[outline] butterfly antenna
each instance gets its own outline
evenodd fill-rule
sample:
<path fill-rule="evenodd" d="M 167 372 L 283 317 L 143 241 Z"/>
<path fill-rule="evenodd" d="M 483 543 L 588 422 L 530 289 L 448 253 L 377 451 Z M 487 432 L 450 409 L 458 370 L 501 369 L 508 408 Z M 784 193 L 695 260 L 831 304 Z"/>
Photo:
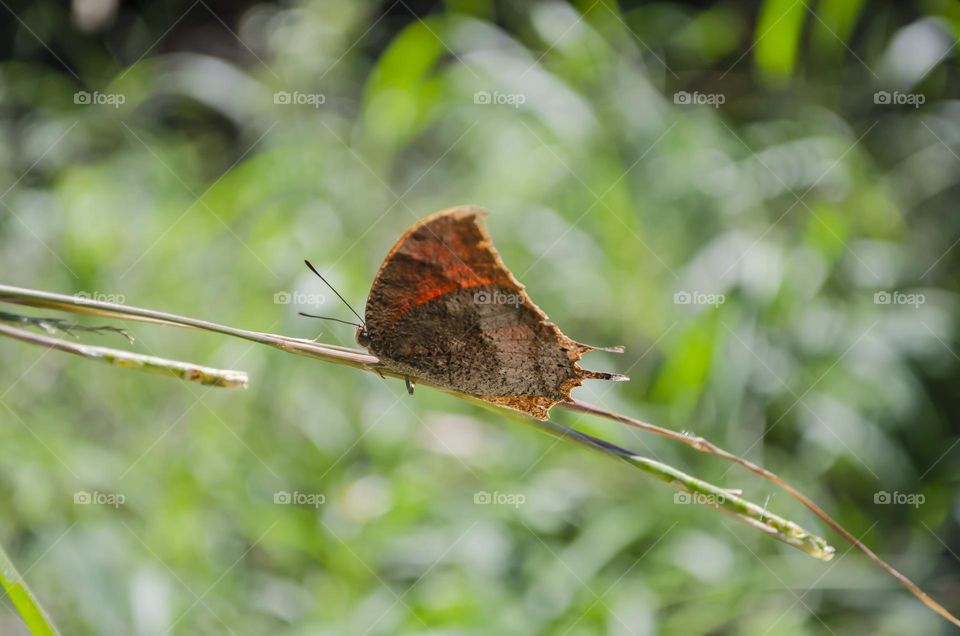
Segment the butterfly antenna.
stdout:
<path fill-rule="evenodd" d="M 361 325 L 365 327 L 365 323 L 363 319 L 334 287 L 329 283 L 309 261 L 305 259 L 304 262 L 310 270 L 324 282 L 360 321 Z M 352 322 L 347 324 L 353 324 Z"/>
<path fill-rule="evenodd" d="M 323 316 L 311 314 L 303 312 L 298 312 L 298 315 L 306 317 L 334 321 L 349 325 L 361 327 L 363 325 L 349 321 L 344 320 L 332 317 Z"/>

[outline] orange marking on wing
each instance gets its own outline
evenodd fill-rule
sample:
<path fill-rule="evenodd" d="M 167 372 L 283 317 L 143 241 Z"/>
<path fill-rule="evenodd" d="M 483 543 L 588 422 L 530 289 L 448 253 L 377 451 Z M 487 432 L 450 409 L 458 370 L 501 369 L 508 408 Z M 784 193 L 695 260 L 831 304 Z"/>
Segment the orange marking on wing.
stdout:
<path fill-rule="evenodd" d="M 468 289 L 474 287 L 480 287 L 489 283 L 483 282 L 478 282 L 465 285 L 461 284 L 451 284 L 433 287 L 425 287 L 420 294 L 409 300 L 405 299 L 409 304 L 409 308 L 413 308 L 426 303 L 434 299 L 462 289 Z"/>

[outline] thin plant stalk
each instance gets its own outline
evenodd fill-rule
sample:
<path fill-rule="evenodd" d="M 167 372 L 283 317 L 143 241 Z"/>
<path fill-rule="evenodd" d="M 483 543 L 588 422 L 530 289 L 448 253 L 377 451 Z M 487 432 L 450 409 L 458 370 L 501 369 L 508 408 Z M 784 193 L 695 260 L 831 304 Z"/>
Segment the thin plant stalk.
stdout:
<path fill-rule="evenodd" d="M 376 372 L 383 376 L 402 377 L 382 366 L 376 357 L 362 351 L 300 339 L 240 329 L 172 314 L 4 285 L 0 285 L 0 301 L 72 312 L 196 328 L 241 338 L 273 346 L 285 351 Z M 960 620 L 921 590 L 917 585 L 882 559 L 838 523 L 810 499 L 772 472 L 717 446 L 701 437 L 680 433 L 612 412 L 579 400 L 573 400 L 557 405 L 573 411 L 591 414 L 654 433 L 685 444 L 701 452 L 718 456 L 738 464 L 780 487 L 819 517 L 854 547 L 889 574 L 930 609 L 960 628 Z M 639 456 L 608 443 L 569 429 L 561 436 L 613 455 L 638 467 L 642 464 L 652 474 L 660 471 L 659 463 L 645 458 L 643 462 L 629 461 L 625 455 L 635 458 Z M 525 417 L 530 424 L 548 433 L 560 435 L 566 427 Z M 728 491 L 717 489 L 726 499 L 731 497 Z M 765 521 L 772 516 L 761 509 Z M 433 386 L 461 397 L 470 397 Z M 419 384 L 432 385 L 419 379 Z"/>
<path fill-rule="evenodd" d="M 376 357 L 354 349 L 261 332 L 231 327 L 221 324 L 160 311 L 145 309 L 121 304 L 98 301 L 86 298 L 28 289 L 0 284 L 0 301 L 16 304 L 96 316 L 197 329 L 235 337 L 271 346 L 285 351 L 359 368 L 373 369 L 380 364 Z M 389 371 L 380 367 L 385 374 Z"/>
<path fill-rule="evenodd" d="M 173 314 L 124 305 L 0 285 L 0 301 L 43 308 L 89 314 L 110 318 L 123 318 L 138 321 L 200 329 L 233 336 L 276 347 L 289 352 L 358 367 L 384 376 L 403 377 L 380 364 L 377 358 L 365 352 L 306 340 L 241 329 Z M 697 500 L 732 515 L 738 520 L 763 531 L 817 559 L 830 560 L 835 550 L 823 539 L 793 523 L 768 512 L 759 506 L 733 495 L 728 491 L 686 474 L 667 465 L 569 429 L 567 438 L 615 457 L 675 487 L 700 496 Z M 418 383 L 491 408 L 503 415 L 504 410 L 460 393 L 418 379 Z M 566 428 L 554 423 L 546 423 L 527 417 L 517 416 L 524 422 L 554 435 Z M 5 334 L 0 324 L 0 336 Z"/>
<path fill-rule="evenodd" d="M 0 335 L 9 337 L 25 342 L 38 345 L 125 368 L 133 368 L 152 373 L 176 377 L 184 380 L 197 382 L 206 385 L 231 388 L 236 387 L 246 387 L 248 383 L 247 373 L 240 371 L 219 369 L 111 348 L 70 342 L 43 334 L 39 334 L 0 323 Z"/>
<path fill-rule="evenodd" d="M 822 538 L 808 532 L 795 523 L 771 513 L 765 509 L 734 494 L 730 491 L 688 475 L 666 464 L 637 454 L 631 451 L 587 434 L 551 421 L 534 420 L 533 426 L 553 436 L 569 440 L 592 449 L 615 457 L 672 486 L 679 491 L 688 495 L 683 501 L 708 505 L 811 555 L 823 561 L 831 561 L 836 550 Z"/>
<path fill-rule="evenodd" d="M 589 403 L 574 399 L 569 403 L 563 404 L 565 409 L 594 415 L 649 432 L 683 443 L 701 452 L 717 456 L 737 464 L 759 476 L 775 484 L 792 496 L 815 514 L 848 542 L 896 580 L 929 608 L 960 628 L 960 621 L 908 578 L 890 565 L 836 521 L 813 501 L 771 471 L 726 450 L 701 437 L 685 433 L 681 433 L 607 410 Z"/>

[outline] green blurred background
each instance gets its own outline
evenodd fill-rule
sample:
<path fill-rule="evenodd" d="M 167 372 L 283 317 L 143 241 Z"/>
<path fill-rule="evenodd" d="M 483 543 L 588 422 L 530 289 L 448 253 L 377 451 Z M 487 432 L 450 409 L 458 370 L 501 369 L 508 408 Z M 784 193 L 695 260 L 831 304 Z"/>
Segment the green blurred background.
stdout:
<path fill-rule="evenodd" d="M 960 4 L 943 0 L 910 3 L 821 0 L 745 2 L 496 2 L 489 0 L 261 2 L 5 2 L 0 10 L 0 264 L 3 283 L 122 301 L 253 329 L 352 345 L 352 328 L 298 318 L 297 311 L 350 315 L 301 265 L 309 257 L 358 308 L 388 247 L 420 216 L 461 202 L 485 206 L 495 243 L 536 302 L 574 339 L 627 346 L 626 355 L 592 354 L 586 366 L 629 374 L 628 384 L 587 383 L 577 396 L 679 430 L 691 430 L 780 473 L 953 611 L 960 611 L 960 457 L 958 303 L 960 132 L 957 62 Z M 120 370 L 8 340 L 0 341 L 0 540 L 66 634 L 480 635 L 821 634 L 948 634 L 948 625 L 829 532 L 839 557 L 825 565 L 701 506 L 676 505 L 671 490 L 616 462 L 544 436 L 522 424 L 425 389 L 408 398 L 402 383 L 216 336 L 130 323 L 137 351 L 250 371 L 251 388 L 231 392 Z M 810 513 L 745 471 L 649 435 L 557 411 L 557 419 L 734 489 L 810 527 L 826 531 Z M 120 506 L 75 504 L 80 492 L 124 495 Z M 0 634 L 27 633 L 5 598 Z M 323 504 L 274 504 L 278 492 L 298 493 Z M 123 346 L 103 334 L 83 341 Z"/>

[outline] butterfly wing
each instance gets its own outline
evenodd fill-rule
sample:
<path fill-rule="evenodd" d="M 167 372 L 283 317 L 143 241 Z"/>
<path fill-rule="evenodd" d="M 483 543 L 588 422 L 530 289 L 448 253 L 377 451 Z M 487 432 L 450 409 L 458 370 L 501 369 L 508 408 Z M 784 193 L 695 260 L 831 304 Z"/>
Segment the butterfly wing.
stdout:
<path fill-rule="evenodd" d="M 569 398 L 570 391 L 588 378 L 619 379 L 623 376 L 582 370 L 577 363 L 583 354 L 596 348 L 575 342 L 563 334 L 532 301 L 503 263 L 483 225 L 484 210 L 469 205 L 441 211 L 419 222 L 402 237 L 388 255 L 374 281 L 364 314 L 372 353 L 399 372 L 545 419 L 550 406 Z"/>
<path fill-rule="evenodd" d="M 514 286 L 522 288 L 505 267 L 495 251 L 482 224 L 486 211 L 475 206 L 460 206 L 442 211 L 423 219 L 404 234 L 389 252 L 372 284 L 365 311 L 365 322 L 372 333 L 386 333 L 405 315 L 415 307 L 456 290 L 494 284 L 510 287 Z"/>

